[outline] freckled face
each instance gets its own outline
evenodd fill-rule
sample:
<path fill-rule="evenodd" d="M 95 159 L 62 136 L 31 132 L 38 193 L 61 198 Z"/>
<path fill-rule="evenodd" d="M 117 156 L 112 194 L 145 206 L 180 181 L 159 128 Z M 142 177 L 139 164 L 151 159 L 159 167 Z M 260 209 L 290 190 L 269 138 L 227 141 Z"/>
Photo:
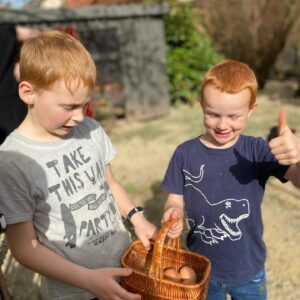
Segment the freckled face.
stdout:
<path fill-rule="evenodd" d="M 72 94 L 67 88 L 63 80 L 58 80 L 49 88 L 45 89 L 41 89 L 34 93 L 34 104 L 31 113 L 31 119 L 37 131 L 37 134 L 44 139 L 60 138 L 68 134 L 72 128 L 79 124 L 84 118 L 90 96 L 89 88 L 81 82 Z"/>
<path fill-rule="evenodd" d="M 245 89 L 238 93 L 232 94 L 220 91 L 212 85 L 207 85 L 204 90 L 202 108 L 204 116 L 204 125 L 206 129 L 206 133 L 201 137 L 201 141 L 209 147 L 216 148 L 226 148 L 232 146 L 237 140 L 242 131 L 245 129 L 247 120 L 255 107 L 249 108 L 251 94 L 249 89 Z"/>

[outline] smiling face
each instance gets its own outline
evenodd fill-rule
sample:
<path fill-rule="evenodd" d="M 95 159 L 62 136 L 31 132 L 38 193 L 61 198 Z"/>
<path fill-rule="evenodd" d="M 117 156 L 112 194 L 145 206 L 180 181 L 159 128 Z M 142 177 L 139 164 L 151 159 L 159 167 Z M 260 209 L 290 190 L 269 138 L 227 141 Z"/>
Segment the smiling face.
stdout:
<path fill-rule="evenodd" d="M 27 82 L 21 82 L 20 87 L 20 97 L 29 105 L 29 111 L 25 120 L 19 128 L 20 132 L 34 139 L 45 141 L 50 141 L 62 138 L 67 135 L 70 131 L 84 119 L 85 112 L 90 98 L 90 89 L 79 80 L 78 85 L 72 89 L 72 93 L 66 86 L 64 80 L 58 80 L 48 88 L 43 88 L 36 90 Z"/>
<path fill-rule="evenodd" d="M 237 140 L 240 134 L 246 126 L 246 121 L 256 106 L 250 107 L 250 100 L 251 94 L 248 88 L 236 93 L 228 93 L 220 91 L 213 84 L 208 84 L 203 91 L 203 100 L 201 103 L 204 116 L 204 124 L 206 131 L 204 135 L 200 138 L 203 143 L 209 147 L 214 148 L 227 148 L 233 145 Z"/>

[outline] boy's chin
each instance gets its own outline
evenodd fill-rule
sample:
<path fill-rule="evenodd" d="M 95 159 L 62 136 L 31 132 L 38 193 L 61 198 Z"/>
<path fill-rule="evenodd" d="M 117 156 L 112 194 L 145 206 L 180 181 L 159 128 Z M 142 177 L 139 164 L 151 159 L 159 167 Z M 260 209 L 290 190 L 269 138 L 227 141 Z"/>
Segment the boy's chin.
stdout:
<path fill-rule="evenodd" d="M 57 131 L 49 132 L 49 140 L 55 141 L 53 140 L 63 139 L 69 135 L 70 131 L 71 130 L 66 131 L 68 130 L 55 130 Z"/>
<path fill-rule="evenodd" d="M 234 145 L 238 138 L 239 137 L 226 137 L 226 138 L 215 137 L 214 140 L 215 144 L 217 147 L 226 148 L 231 146 Z"/>
<path fill-rule="evenodd" d="M 227 148 L 233 145 L 234 145 L 238 138 L 238 136 L 226 136 L 228 137 L 222 136 L 224 137 L 220 136 L 220 137 L 216 135 L 206 134 L 204 137 L 204 141 L 207 145 L 208 146 L 214 148 Z"/>

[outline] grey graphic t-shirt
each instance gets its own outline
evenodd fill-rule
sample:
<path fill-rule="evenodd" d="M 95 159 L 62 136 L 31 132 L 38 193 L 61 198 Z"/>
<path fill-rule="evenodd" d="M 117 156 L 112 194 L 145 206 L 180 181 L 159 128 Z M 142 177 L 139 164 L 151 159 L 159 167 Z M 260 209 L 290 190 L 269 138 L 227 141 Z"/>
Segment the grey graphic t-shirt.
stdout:
<path fill-rule="evenodd" d="M 106 178 L 105 167 L 115 156 L 115 149 L 105 132 L 97 122 L 89 118 L 85 118 L 65 139 L 53 142 L 41 142 L 30 140 L 16 132 L 12 133 L 0 147 L 0 203 L 1 211 L 5 217 L 7 224 L 12 224 L 32 220 L 40 242 L 60 255 L 80 265 L 91 268 L 119 266 L 120 257 L 130 242 L 129 236 L 123 224 L 112 195 L 109 189 Z M 47 299 L 62 299 L 66 300 L 89 299 L 94 298 L 89 292 L 51 279 L 43 279 L 43 285 L 42 289 L 47 295 Z"/>

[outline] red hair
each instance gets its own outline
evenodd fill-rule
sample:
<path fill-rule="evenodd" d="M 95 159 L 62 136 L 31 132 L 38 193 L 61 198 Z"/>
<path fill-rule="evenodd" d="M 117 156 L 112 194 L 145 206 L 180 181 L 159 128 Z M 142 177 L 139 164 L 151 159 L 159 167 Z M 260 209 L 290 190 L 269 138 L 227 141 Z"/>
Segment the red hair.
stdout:
<path fill-rule="evenodd" d="M 70 34 L 55 30 L 48 30 L 33 38 L 27 39 L 21 49 L 20 58 L 20 81 L 27 81 L 34 85 L 35 89 L 45 88 L 50 86 L 55 82 L 60 79 L 64 80 L 67 88 L 72 92 L 78 85 L 82 81 L 91 90 L 93 90 L 95 86 L 96 76 L 96 67 L 92 57 L 80 41 L 71 36 Z"/>
<path fill-rule="evenodd" d="M 250 103 L 251 108 L 256 102 L 256 95 L 258 86 L 257 81 L 253 70 L 246 64 L 235 60 L 231 60 L 227 59 L 229 60 L 225 60 L 208 70 L 204 77 L 201 88 L 201 103 L 203 100 L 203 95 L 205 87 L 210 84 L 214 85 L 217 89 L 223 92 L 235 94 L 240 92 L 245 89 L 249 89 L 251 94 Z"/>

